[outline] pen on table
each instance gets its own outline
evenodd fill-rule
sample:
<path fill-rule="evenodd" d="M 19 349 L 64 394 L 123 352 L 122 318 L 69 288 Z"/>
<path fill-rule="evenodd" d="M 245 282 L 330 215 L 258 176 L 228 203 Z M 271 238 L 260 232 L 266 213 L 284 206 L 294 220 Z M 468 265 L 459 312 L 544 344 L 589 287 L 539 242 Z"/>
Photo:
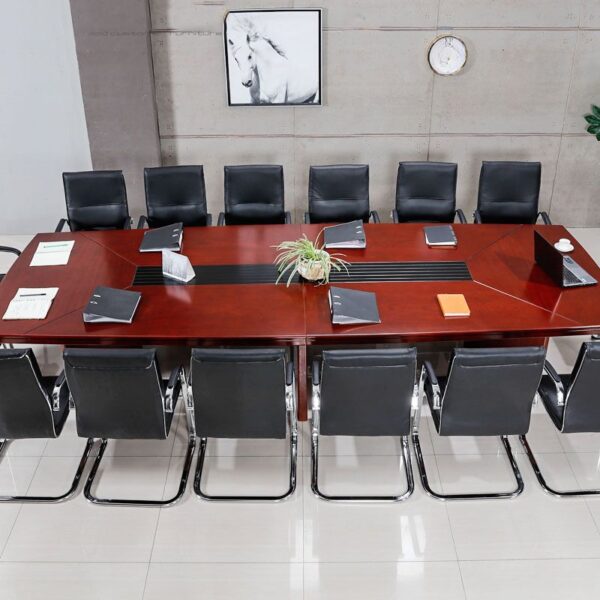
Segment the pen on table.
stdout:
<path fill-rule="evenodd" d="M 34 293 L 30 294 L 20 294 L 19 297 L 26 297 L 41 296 L 45 296 L 48 294 L 44 293 Z"/>

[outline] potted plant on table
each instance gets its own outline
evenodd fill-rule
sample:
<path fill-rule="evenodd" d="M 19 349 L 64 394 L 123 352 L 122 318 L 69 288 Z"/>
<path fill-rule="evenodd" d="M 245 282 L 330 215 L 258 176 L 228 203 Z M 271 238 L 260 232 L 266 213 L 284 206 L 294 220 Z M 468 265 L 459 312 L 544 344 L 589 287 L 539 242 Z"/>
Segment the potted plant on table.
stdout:
<path fill-rule="evenodd" d="M 585 116 L 585 120 L 588 122 L 587 132 L 595 136 L 598 141 L 600 141 L 600 107 L 592 104 L 592 113 Z"/>

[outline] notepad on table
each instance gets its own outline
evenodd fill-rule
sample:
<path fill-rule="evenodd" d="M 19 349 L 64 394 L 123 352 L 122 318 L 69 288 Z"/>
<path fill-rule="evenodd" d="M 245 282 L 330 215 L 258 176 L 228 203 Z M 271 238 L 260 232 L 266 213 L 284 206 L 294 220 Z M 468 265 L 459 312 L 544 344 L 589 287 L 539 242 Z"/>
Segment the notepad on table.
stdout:
<path fill-rule="evenodd" d="M 329 301 L 332 319 L 332 323 L 344 325 L 377 323 L 381 323 L 375 293 L 331 286 L 329 290 Z"/>
<path fill-rule="evenodd" d="M 362 220 L 357 220 L 324 228 L 324 240 L 325 248 L 337 248 L 341 249 L 364 248 L 366 247 L 366 239 Z"/>
<path fill-rule="evenodd" d="M 4 320 L 45 319 L 59 288 L 19 288 L 16 295 L 11 301 L 3 317 Z"/>
<path fill-rule="evenodd" d="M 183 223 L 179 222 L 174 224 L 146 231 L 139 249 L 142 252 L 151 252 L 167 250 L 175 251 L 179 251 L 181 247 L 183 232 Z"/>
<path fill-rule="evenodd" d="M 60 240 L 62 241 L 40 242 L 29 265 L 32 266 L 45 266 L 66 265 L 69 260 L 71 252 L 75 242 L 72 240 Z"/>
<path fill-rule="evenodd" d="M 100 286 L 95 288 L 89 301 L 83 312 L 83 320 L 87 323 L 131 323 L 141 298 L 141 293 L 118 289 Z"/>
<path fill-rule="evenodd" d="M 457 240 L 453 229 L 451 225 L 442 225 L 440 226 L 430 226 L 424 227 L 425 238 L 428 246 L 457 246 Z"/>
<path fill-rule="evenodd" d="M 470 309 L 463 294 L 438 294 L 437 298 L 444 317 L 466 317 L 470 316 Z"/>

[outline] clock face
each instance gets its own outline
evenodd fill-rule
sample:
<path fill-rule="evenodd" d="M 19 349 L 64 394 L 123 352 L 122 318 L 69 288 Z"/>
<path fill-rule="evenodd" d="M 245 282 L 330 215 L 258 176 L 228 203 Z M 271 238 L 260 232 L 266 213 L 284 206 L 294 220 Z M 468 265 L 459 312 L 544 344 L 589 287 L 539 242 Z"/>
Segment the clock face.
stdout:
<path fill-rule="evenodd" d="M 430 66 L 437 74 L 444 75 L 452 75 L 458 73 L 466 63 L 467 55 L 466 45 L 459 39 L 453 36 L 445 36 L 434 41 L 430 48 L 428 58 Z"/>

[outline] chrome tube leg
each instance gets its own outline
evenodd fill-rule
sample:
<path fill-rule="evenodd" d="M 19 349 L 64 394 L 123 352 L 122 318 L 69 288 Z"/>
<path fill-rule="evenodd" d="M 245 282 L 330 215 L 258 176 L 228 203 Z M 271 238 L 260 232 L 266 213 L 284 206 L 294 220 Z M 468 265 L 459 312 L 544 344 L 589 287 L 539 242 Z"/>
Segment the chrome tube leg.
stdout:
<path fill-rule="evenodd" d="M 184 464 L 177 493 L 169 499 L 163 500 L 127 499 L 107 498 L 103 498 L 95 496 L 92 491 L 93 484 L 103 457 L 108 441 L 107 439 L 102 439 L 100 447 L 84 489 L 84 495 L 91 503 L 100 505 L 154 507 L 168 507 L 173 505 L 179 501 L 185 492 L 195 449 L 195 438 L 190 435 L 188 441 L 188 445 L 184 461 Z"/>
<path fill-rule="evenodd" d="M 521 494 L 524 488 L 523 479 L 515 459 L 507 436 L 500 436 L 515 478 L 517 486 L 513 491 L 505 492 L 483 493 L 453 494 L 444 494 L 434 491 L 431 487 L 428 481 L 424 460 L 419 440 L 418 431 L 413 430 L 412 440 L 422 485 L 427 494 L 434 498 L 444 501 L 449 500 L 465 500 L 478 499 L 482 500 L 491 499 L 508 499 L 516 497 Z"/>
<path fill-rule="evenodd" d="M 556 490 L 548 485 L 541 471 L 536 459 L 525 435 L 521 435 L 519 438 L 527 456 L 538 481 L 543 490 L 549 494 L 558 498 L 567 497 L 590 496 L 600 495 L 600 489 L 572 490 Z"/>
<path fill-rule="evenodd" d="M 57 496 L 35 496 L 31 495 L 15 496 L 0 496 L 0 502 L 36 503 L 57 503 L 65 501 L 73 497 L 76 493 L 85 468 L 92 449 L 94 445 L 94 439 L 88 439 L 76 472 L 69 489 L 64 493 Z M 8 441 L 3 439 L 0 445 L 0 454 Z"/>

